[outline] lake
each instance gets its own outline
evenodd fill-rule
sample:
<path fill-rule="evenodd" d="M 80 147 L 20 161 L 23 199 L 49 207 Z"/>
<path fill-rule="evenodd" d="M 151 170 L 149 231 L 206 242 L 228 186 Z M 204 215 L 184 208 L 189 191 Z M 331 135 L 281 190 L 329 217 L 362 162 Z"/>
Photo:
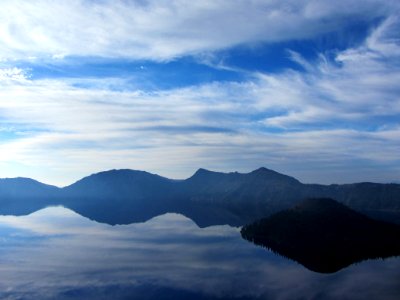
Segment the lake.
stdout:
<path fill-rule="evenodd" d="M 184 216 L 170 213 L 156 217 L 144 223 L 113 226 L 92 221 L 62 207 L 49 207 L 26 216 L 0 216 L 0 299 L 280 299 L 400 299 L 400 258 L 364 261 L 332 274 L 321 274 L 310 271 L 299 264 L 241 239 L 240 229 L 226 225 L 200 228 L 192 221 Z"/>

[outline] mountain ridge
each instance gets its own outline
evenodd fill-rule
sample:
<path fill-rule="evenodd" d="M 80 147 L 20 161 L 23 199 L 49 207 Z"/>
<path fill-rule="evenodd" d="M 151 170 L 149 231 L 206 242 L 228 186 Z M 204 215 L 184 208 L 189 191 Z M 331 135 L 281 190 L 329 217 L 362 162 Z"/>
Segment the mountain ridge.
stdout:
<path fill-rule="evenodd" d="M 191 177 L 183 180 L 174 180 L 144 171 L 125 169 L 115 169 L 92 174 L 81 179 L 72 184 L 62 188 L 43 184 L 37 181 L 21 178 L 0 180 L 0 213 L 10 213 L 14 208 L 16 215 L 48 205 L 63 205 L 91 218 L 114 224 L 142 221 L 157 214 L 170 212 L 181 213 L 194 218 L 201 226 L 214 225 L 221 223 L 240 226 L 290 207 L 297 202 L 307 198 L 318 197 L 329 197 L 360 211 L 364 210 L 384 218 L 387 211 L 394 214 L 392 219 L 397 220 L 397 213 L 400 217 L 400 184 L 359 183 L 342 185 L 330 185 L 304 184 L 293 177 L 262 167 L 248 173 L 231 172 L 227 173 L 210 171 L 202 168 L 198 169 Z M 13 188 L 16 182 L 19 188 Z"/>
<path fill-rule="evenodd" d="M 293 179 L 295 181 L 304 185 L 314 185 L 330 187 L 351 185 L 358 184 L 392 185 L 400 185 L 400 182 L 394 181 L 382 183 L 381 182 L 365 181 L 356 182 L 350 183 L 344 183 L 340 184 L 336 183 L 323 184 L 317 183 L 304 183 L 294 177 L 287 175 L 265 167 L 261 167 L 254 170 L 250 171 L 246 173 L 235 171 L 225 172 L 219 171 L 215 171 L 204 168 L 199 168 L 190 176 L 184 179 L 175 179 L 167 177 L 154 173 L 142 170 L 132 169 L 127 168 L 117 169 L 112 169 L 96 172 L 89 175 L 83 177 L 75 181 L 70 184 L 64 186 L 60 186 L 39 181 L 33 178 L 21 176 L 13 177 L 6 177 L 0 178 L 0 182 L 8 180 L 30 180 L 47 186 L 54 187 L 59 189 L 63 189 L 72 185 L 86 178 L 98 175 L 110 173 L 128 172 L 143 173 L 159 177 L 164 178 L 171 181 L 184 181 L 189 179 L 193 177 L 198 173 L 202 174 L 211 174 L 228 175 L 232 174 L 245 175 L 261 173 L 267 173 L 280 175 L 280 176 Z"/>

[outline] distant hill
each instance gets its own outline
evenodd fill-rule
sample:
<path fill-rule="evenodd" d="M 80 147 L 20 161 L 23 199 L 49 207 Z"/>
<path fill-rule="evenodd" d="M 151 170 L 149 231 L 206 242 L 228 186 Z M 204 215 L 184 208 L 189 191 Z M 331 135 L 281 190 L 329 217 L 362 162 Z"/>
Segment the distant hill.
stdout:
<path fill-rule="evenodd" d="M 97 173 L 84 178 L 69 186 L 62 188 L 45 185 L 30 179 L 4 179 L 0 181 L 0 214 L 10 214 L 14 208 L 17 215 L 27 210 L 37 209 L 50 205 L 62 205 L 92 219 L 111 224 L 125 224 L 135 222 L 142 222 L 161 213 L 170 212 L 182 213 L 191 218 L 200 226 L 223 224 L 240 226 L 287 208 L 304 199 L 312 197 L 327 197 L 335 199 L 359 211 L 363 211 L 377 218 L 389 219 L 400 222 L 400 184 L 390 184 L 362 183 L 342 185 L 327 185 L 303 184 L 294 178 L 265 168 L 261 168 L 246 174 L 234 172 L 230 173 L 213 172 L 201 168 L 192 176 L 185 180 L 173 180 L 143 171 L 127 170 L 114 170 Z"/>
<path fill-rule="evenodd" d="M 247 174 L 214 172 L 202 169 L 198 170 L 193 176 L 179 183 L 179 190 L 186 192 L 184 200 L 192 204 L 199 204 L 220 208 L 241 220 L 237 224 L 232 220 L 231 225 L 243 225 L 292 206 L 299 201 L 309 198 L 332 198 L 354 209 L 377 218 L 400 223 L 400 184 L 357 183 L 353 184 L 335 185 L 303 184 L 294 178 L 265 168 L 260 168 Z"/>
<path fill-rule="evenodd" d="M 4 179 L 0 179 L 0 214 L 6 214 L 21 215 L 28 214 L 49 205 L 56 204 L 56 200 L 59 195 L 60 189 L 54 186 L 44 184 L 29 178 L 8 178 Z"/>
<path fill-rule="evenodd" d="M 371 219 L 331 199 L 322 198 L 320 199 L 308 199 L 299 203 L 293 208 L 279 212 L 269 217 L 243 227 L 240 232 L 245 239 L 268 248 L 282 255 L 297 261 L 309 269 L 317 272 L 328 273 L 335 272 L 351 264 L 362 260 L 387 257 L 400 255 L 400 226 Z"/>
<path fill-rule="evenodd" d="M 171 188 L 171 180 L 160 176 L 143 171 L 125 170 L 112 170 L 91 175 L 80 180 L 73 184 L 62 189 L 63 195 L 70 197 L 80 197 L 85 196 L 85 198 L 102 199 L 114 198 L 127 199 L 132 199 L 161 198 L 167 196 L 166 194 Z"/>
<path fill-rule="evenodd" d="M 168 212 L 168 204 L 175 194 L 175 187 L 172 180 L 157 175 L 142 171 L 128 170 L 113 170 L 94 174 L 84 178 L 73 184 L 62 189 L 59 194 L 60 204 L 72 209 L 81 214 L 97 221 L 112 224 L 126 224 L 136 222 L 143 222 L 157 215 Z"/>
<path fill-rule="evenodd" d="M 218 208 L 228 212 L 239 220 L 232 220 L 231 225 L 242 225 L 280 210 L 291 206 L 294 202 L 299 200 L 299 190 L 303 184 L 293 178 L 265 168 L 261 168 L 246 174 L 236 173 L 219 173 L 201 169 L 188 179 L 179 183 L 181 191 L 184 191 L 184 200 L 192 204 L 199 204 L 205 206 Z"/>

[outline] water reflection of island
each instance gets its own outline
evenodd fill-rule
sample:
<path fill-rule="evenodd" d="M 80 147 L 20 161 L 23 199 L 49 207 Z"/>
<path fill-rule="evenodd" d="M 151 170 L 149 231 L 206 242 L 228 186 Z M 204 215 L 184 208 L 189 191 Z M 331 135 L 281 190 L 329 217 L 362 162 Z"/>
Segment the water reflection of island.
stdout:
<path fill-rule="evenodd" d="M 288 210 L 277 213 L 270 217 L 243 227 L 241 231 L 242 237 L 258 245 L 264 246 L 281 255 L 296 261 L 313 271 L 323 273 L 333 273 L 356 262 L 369 259 L 383 258 L 400 255 L 400 226 L 371 219 L 331 199 L 309 199 Z"/>

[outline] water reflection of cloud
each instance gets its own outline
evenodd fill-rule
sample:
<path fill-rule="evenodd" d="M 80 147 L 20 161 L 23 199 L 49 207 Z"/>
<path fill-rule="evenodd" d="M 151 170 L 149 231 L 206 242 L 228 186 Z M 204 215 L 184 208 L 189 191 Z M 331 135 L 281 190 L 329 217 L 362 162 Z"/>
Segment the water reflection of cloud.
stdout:
<path fill-rule="evenodd" d="M 379 290 L 388 300 L 399 292 L 397 278 L 400 278 L 400 258 L 383 261 L 370 261 L 356 265 L 335 274 L 323 275 L 311 272 L 296 263 L 286 260 L 241 239 L 238 229 L 227 226 L 217 226 L 200 229 L 190 220 L 180 215 L 168 214 L 157 217 L 145 223 L 113 226 L 92 222 L 62 207 L 46 209 L 24 217 L 0 216 L 0 233 L 7 238 L 1 241 L 0 276 L 0 298 L 15 299 L 21 297 L 42 299 L 55 297 L 69 299 L 76 297 L 97 298 L 114 293 L 115 297 L 140 294 L 146 286 L 153 294 L 162 293 L 177 293 L 195 299 L 204 299 L 204 295 L 216 297 L 251 297 L 265 299 L 290 299 L 302 297 L 308 299 L 330 299 L 341 298 L 364 299 L 369 295 L 377 295 Z"/>

